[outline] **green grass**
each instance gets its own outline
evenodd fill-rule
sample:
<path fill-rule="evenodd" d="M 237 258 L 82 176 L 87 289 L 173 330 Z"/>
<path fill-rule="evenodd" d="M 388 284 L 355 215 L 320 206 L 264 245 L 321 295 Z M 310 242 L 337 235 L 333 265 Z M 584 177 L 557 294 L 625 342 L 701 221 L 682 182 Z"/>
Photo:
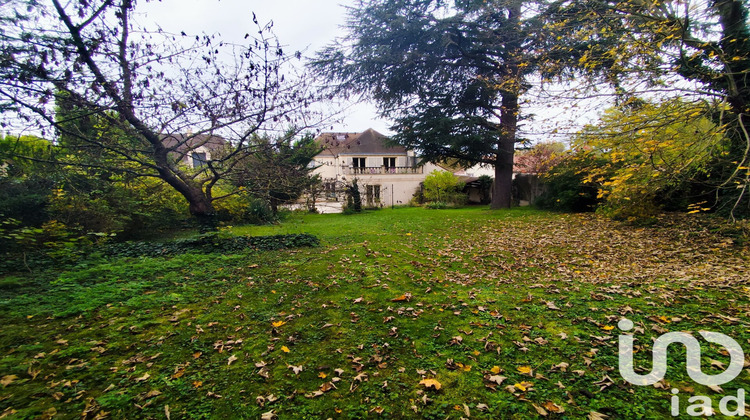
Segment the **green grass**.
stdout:
<path fill-rule="evenodd" d="M 271 410 L 281 418 L 462 418 L 469 409 L 472 418 L 534 418 L 538 407 L 565 409 L 549 418 L 584 418 L 594 411 L 621 419 L 669 417 L 670 389 L 679 388 L 683 417 L 691 394 L 708 395 L 716 401 L 749 382 L 747 371 L 723 387 L 724 395 L 691 382 L 685 371 L 684 350 L 673 349 L 666 381 L 659 387 L 637 387 L 624 382 L 617 371 L 617 320 L 626 315 L 644 329 L 636 332 L 637 342 L 647 347 L 635 357 L 639 365 L 649 366 L 651 339 L 666 331 L 717 330 L 745 344 L 750 340 L 747 250 L 734 247 L 691 224 L 638 229 L 587 215 L 562 215 L 526 209 L 493 212 L 477 208 L 446 210 L 405 208 L 352 215 L 293 215 L 279 226 L 235 226 L 233 233 L 245 235 L 312 233 L 322 240 L 321 248 L 223 255 L 190 253 L 171 257 L 92 259 L 74 268 L 0 277 L 0 380 L 0 412 L 11 418 L 77 418 L 105 413 L 112 418 L 165 418 L 167 410 L 172 418 L 256 418 Z M 718 347 L 705 345 L 703 355 L 707 374 L 721 371 L 708 365 L 710 359 L 729 362 Z M 432 377 L 441 383 L 441 390 L 427 389 L 419 381 Z M 500 386 L 488 380 L 494 371 L 506 378 Z"/>

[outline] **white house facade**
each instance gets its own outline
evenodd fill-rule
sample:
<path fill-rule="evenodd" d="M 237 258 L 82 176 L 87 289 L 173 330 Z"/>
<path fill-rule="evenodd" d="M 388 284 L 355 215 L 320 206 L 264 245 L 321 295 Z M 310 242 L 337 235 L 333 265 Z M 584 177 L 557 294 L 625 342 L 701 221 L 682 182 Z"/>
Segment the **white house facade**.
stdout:
<path fill-rule="evenodd" d="M 324 200 L 335 200 L 341 196 L 341 187 L 357 179 L 364 206 L 386 206 L 408 204 L 420 187 L 420 184 L 431 171 L 445 169 L 430 163 L 421 164 L 413 152 L 402 147 L 387 144 L 387 137 L 371 129 L 359 133 L 322 133 L 315 140 L 324 150 L 314 158 L 312 165 L 316 166 L 315 173 L 322 177 L 325 188 Z"/>

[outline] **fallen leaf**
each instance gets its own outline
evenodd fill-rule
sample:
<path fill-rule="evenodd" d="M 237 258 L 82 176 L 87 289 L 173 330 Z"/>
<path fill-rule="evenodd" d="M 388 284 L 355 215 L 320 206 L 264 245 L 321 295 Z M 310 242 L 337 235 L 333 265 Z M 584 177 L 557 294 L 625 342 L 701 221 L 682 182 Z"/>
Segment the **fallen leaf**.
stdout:
<path fill-rule="evenodd" d="M 534 385 L 533 384 L 529 382 L 524 381 L 524 382 L 514 384 L 513 387 L 522 391 L 525 392 L 530 388 Z"/>
<path fill-rule="evenodd" d="M 290 352 L 290 349 L 286 346 L 282 346 L 281 349 L 283 352 L 288 353 Z"/>
<path fill-rule="evenodd" d="M 135 379 L 136 382 L 142 382 L 147 380 L 150 378 L 150 374 L 149 373 L 145 373 L 144 375 L 140 377 Z"/>
<path fill-rule="evenodd" d="M 157 396 L 162 394 L 162 392 L 158 390 L 151 390 L 153 391 L 149 391 L 144 397 L 144 399 L 149 399 Z"/>
<path fill-rule="evenodd" d="M 337 389 L 335 385 L 331 382 L 326 382 L 322 384 L 321 384 L 319 388 L 321 392 L 327 392 L 331 390 L 332 389 Z"/>
<path fill-rule="evenodd" d="M 493 382 L 499 385 L 501 385 L 503 381 L 507 379 L 506 377 L 498 375 L 492 375 L 487 379 L 491 382 Z"/>
<path fill-rule="evenodd" d="M 710 389 L 717 393 L 722 393 L 724 392 L 722 388 L 718 385 L 707 385 Z"/>
<path fill-rule="evenodd" d="M 563 413 L 565 410 L 560 406 L 551 401 L 547 401 L 543 406 L 547 411 L 554 413 Z"/>
<path fill-rule="evenodd" d="M 553 371 L 558 370 L 562 372 L 566 372 L 569 365 L 567 362 L 562 362 L 561 364 L 555 365 L 551 367 L 550 371 Z"/>
<path fill-rule="evenodd" d="M 490 369 L 490 372 L 494 374 L 498 374 L 502 371 L 501 370 L 498 366 L 492 366 L 494 367 Z"/>
<path fill-rule="evenodd" d="M 441 389 L 442 385 L 440 382 L 435 379 L 423 379 L 418 383 L 424 385 L 426 389 L 433 388 L 437 390 Z"/>
<path fill-rule="evenodd" d="M 532 368 L 529 366 L 520 366 L 516 369 L 519 373 L 527 375 L 532 376 L 533 374 Z"/>
<path fill-rule="evenodd" d="M 230 365 L 238 359 L 235 355 L 231 355 L 228 359 L 228 361 L 227 365 Z"/>
<path fill-rule="evenodd" d="M 272 326 L 275 328 L 282 326 L 286 324 L 286 322 L 282 320 L 278 321 L 272 322 Z"/>
<path fill-rule="evenodd" d="M 542 407 L 536 404 L 532 404 L 532 405 L 535 409 L 539 415 L 546 417 L 549 413 Z"/>
<path fill-rule="evenodd" d="M 272 411 L 266 412 L 261 414 L 261 420 L 272 420 L 277 418 L 277 416 L 274 412 L 274 410 L 270 410 Z"/>

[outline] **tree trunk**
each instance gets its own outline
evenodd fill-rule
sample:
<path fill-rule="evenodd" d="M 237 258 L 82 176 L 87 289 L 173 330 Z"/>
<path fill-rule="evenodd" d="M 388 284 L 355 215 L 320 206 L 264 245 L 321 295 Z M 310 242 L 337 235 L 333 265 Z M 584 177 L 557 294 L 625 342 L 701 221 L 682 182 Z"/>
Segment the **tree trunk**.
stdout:
<path fill-rule="evenodd" d="M 495 179 L 492 188 L 492 197 L 490 207 L 492 209 L 510 208 L 512 200 L 513 157 L 515 140 L 512 138 L 503 138 L 498 144 L 499 153 L 496 158 L 495 168 Z"/>
<path fill-rule="evenodd" d="M 507 93 L 502 95 L 502 105 L 501 128 L 500 138 L 497 145 L 498 149 L 495 162 L 495 181 L 493 185 L 493 193 L 490 208 L 493 209 L 510 208 L 512 200 L 512 187 L 514 160 L 514 151 L 517 123 L 517 116 L 519 111 L 518 96 L 513 93 Z"/>
<path fill-rule="evenodd" d="M 211 202 L 202 191 L 192 188 L 187 189 L 188 194 L 183 194 L 189 203 L 189 210 L 191 214 L 196 217 L 211 217 L 215 215 L 215 210 Z"/>
<path fill-rule="evenodd" d="M 519 103 L 518 98 L 522 88 L 523 80 L 518 64 L 521 59 L 521 49 L 520 40 L 512 39 L 507 42 L 508 55 L 505 73 L 507 80 L 501 94 L 501 117 L 499 139 L 497 144 L 498 148 L 495 160 L 495 181 L 493 185 L 493 194 L 490 209 L 511 208 L 512 199 L 513 163 L 519 111 Z M 520 27 L 521 1 L 514 1 L 508 7 L 509 23 L 516 28 Z M 520 28 L 516 33 L 521 33 Z"/>

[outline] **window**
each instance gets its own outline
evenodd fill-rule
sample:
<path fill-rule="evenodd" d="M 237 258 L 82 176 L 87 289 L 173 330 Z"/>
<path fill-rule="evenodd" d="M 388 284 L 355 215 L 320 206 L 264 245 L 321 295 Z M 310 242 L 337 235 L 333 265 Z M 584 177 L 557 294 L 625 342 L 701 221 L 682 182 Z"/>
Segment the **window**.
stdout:
<path fill-rule="evenodd" d="M 383 160 L 383 166 L 387 168 L 392 168 L 396 166 L 396 158 L 394 157 L 384 157 Z"/>
<path fill-rule="evenodd" d="M 365 173 L 366 169 L 365 162 L 366 162 L 366 158 L 361 157 L 363 158 L 352 158 L 353 173 L 356 174 L 361 174 Z"/>
<path fill-rule="evenodd" d="M 193 152 L 191 156 L 193 164 L 193 168 L 199 168 L 206 165 L 207 160 L 206 153 L 203 153 Z"/>
<path fill-rule="evenodd" d="M 366 185 L 366 202 L 368 206 L 374 206 L 380 203 L 380 199 L 381 187 L 380 185 Z"/>

